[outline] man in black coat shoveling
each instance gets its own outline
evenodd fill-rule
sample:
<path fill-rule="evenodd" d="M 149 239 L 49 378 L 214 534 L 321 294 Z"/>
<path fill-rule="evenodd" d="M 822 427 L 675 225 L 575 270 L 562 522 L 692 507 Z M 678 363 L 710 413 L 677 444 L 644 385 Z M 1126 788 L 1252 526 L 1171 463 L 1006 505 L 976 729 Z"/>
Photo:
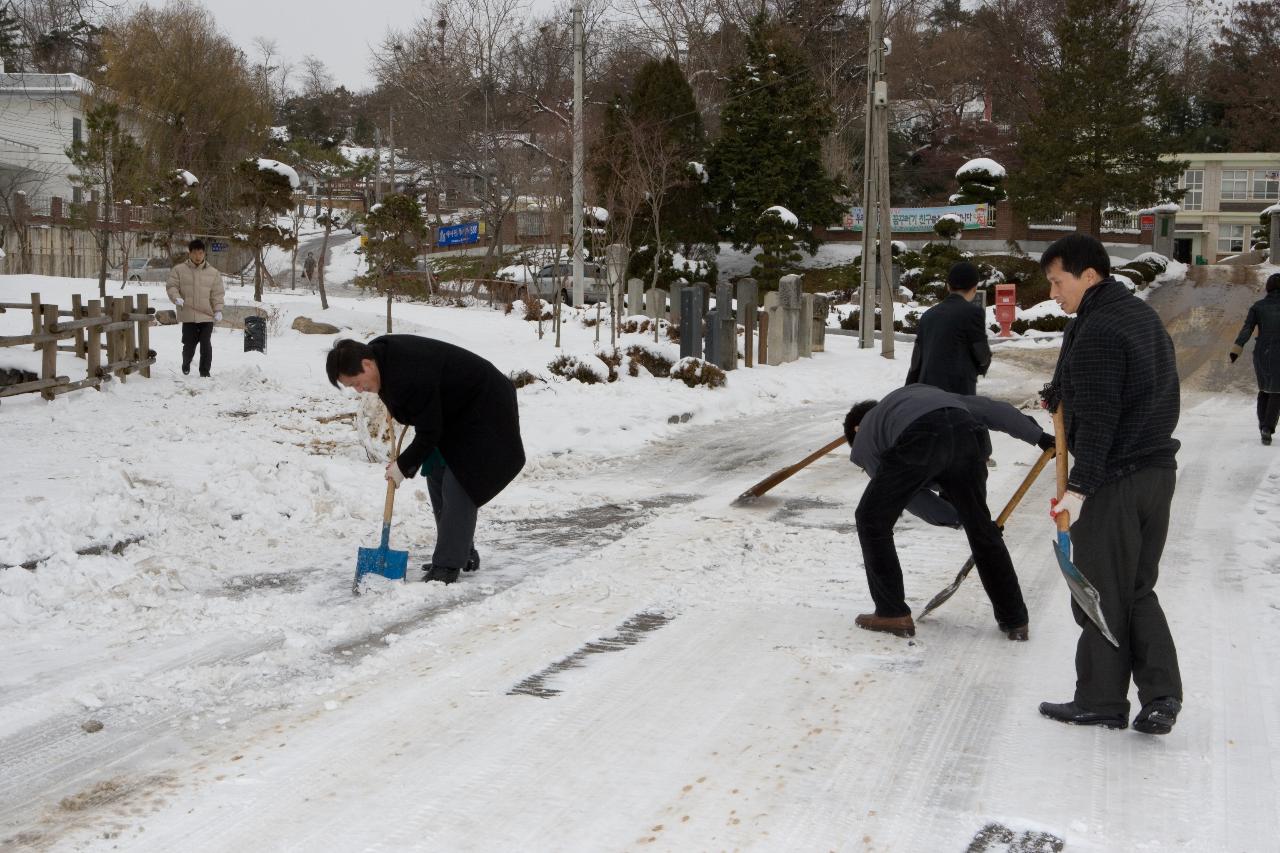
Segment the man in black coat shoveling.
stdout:
<path fill-rule="evenodd" d="M 437 528 L 437 539 L 431 564 L 425 566 L 424 581 L 456 582 L 462 570 L 473 571 L 480 565 L 473 543 L 478 508 L 490 501 L 515 478 L 525 463 L 515 387 L 510 380 L 486 360 L 456 345 L 412 335 L 385 335 L 366 344 L 347 339 L 338 341 L 327 356 L 327 372 L 331 383 L 379 395 L 396 421 L 414 427 L 413 441 L 387 466 L 386 479 L 397 484 L 421 470 L 425 473 Z"/>
<path fill-rule="evenodd" d="M 913 384 L 893 391 L 882 399 L 856 403 L 845 418 L 844 431 L 851 449 L 851 460 L 872 475 L 854 514 L 875 613 L 858 615 L 854 621 L 860 628 L 914 637 L 914 623 L 905 600 L 902 570 L 895 547 L 893 529 L 904 508 L 934 525 L 964 526 L 981 581 L 991 601 L 999 627 L 1011 641 L 1028 639 L 1028 614 L 1008 550 L 986 503 L 987 460 L 991 449 L 988 429 L 995 429 L 1047 450 L 1054 440 L 1030 417 L 1008 404 L 983 397 L 949 393 L 926 384 Z"/>
<path fill-rule="evenodd" d="M 1142 708 L 1133 721 L 1134 729 L 1151 734 L 1169 733 L 1181 709 L 1182 687 L 1176 649 L 1155 589 L 1169 524 L 1179 442 L 1171 436 L 1179 420 L 1180 390 L 1173 343 L 1157 313 L 1110 275 L 1110 260 L 1104 245 L 1089 235 L 1073 234 L 1051 243 L 1040 259 L 1054 298 L 1073 319 L 1066 328 L 1050 392 L 1062 401 L 1069 449 L 1074 458 L 1063 497 L 1053 503 L 1052 514 L 1068 511 L 1074 567 L 1097 589 L 1105 621 L 1120 643 L 1115 648 L 1073 600 L 1072 613 L 1081 630 L 1075 655 L 1076 685 L 1072 701 L 1039 705 L 1044 716 L 1064 723 L 1122 729 L 1128 725 L 1130 681 L 1136 684 Z"/>

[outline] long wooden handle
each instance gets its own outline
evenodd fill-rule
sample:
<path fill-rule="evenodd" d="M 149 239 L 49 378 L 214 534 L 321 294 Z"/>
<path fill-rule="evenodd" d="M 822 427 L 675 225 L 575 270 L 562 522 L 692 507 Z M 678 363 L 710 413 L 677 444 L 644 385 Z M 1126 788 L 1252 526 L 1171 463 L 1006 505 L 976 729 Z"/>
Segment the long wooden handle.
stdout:
<path fill-rule="evenodd" d="M 1022 483 L 1006 505 L 996 520 L 996 526 L 1003 528 L 1007 520 L 1033 483 L 1055 453 L 1055 449 L 1051 448 L 1043 451 Z"/>
<path fill-rule="evenodd" d="M 387 488 L 387 492 L 384 505 L 384 513 L 383 518 L 384 524 L 389 524 L 392 517 L 393 508 L 396 489 L 396 483 L 392 481 L 388 481 Z M 395 455 L 391 461 L 393 465 L 398 459 L 404 438 L 407 432 L 408 427 L 407 425 L 402 428 L 399 438 L 395 447 Z M 389 423 L 392 421 L 389 416 Z"/>
<path fill-rule="evenodd" d="M 1060 501 L 1067 490 L 1068 470 L 1069 465 L 1068 461 L 1067 440 L 1064 415 L 1061 402 L 1053 412 L 1053 421 L 1055 432 L 1055 445 L 1057 453 L 1057 497 Z M 1064 511 L 1058 513 L 1055 517 L 1057 528 L 1060 532 L 1067 532 L 1070 527 L 1069 513 Z"/>
<path fill-rule="evenodd" d="M 799 462 L 778 471 L 766 478 L 749 489 L 746 494 L 759 497 L 804 468 L 846 443 L 846 439 L 842 436 L 806 457 Z"/>

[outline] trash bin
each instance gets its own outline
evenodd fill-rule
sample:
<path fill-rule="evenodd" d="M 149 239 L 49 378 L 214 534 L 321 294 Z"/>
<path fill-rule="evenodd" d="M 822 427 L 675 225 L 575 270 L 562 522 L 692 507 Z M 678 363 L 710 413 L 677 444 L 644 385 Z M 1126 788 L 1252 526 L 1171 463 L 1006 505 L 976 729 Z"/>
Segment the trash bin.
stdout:
<path fill-rule="evenodd" d="M 244 321 L 244 352 L 256 351 L 265 353 L 267 336 L 266 318 L 259 316 L 247 316 Z"/>
<path fill-rule="evenodd" d="M 1195 255 L 1195 265 L 1207 265 L 1207 261 L 1204 257 L 1200 255 Z"/>

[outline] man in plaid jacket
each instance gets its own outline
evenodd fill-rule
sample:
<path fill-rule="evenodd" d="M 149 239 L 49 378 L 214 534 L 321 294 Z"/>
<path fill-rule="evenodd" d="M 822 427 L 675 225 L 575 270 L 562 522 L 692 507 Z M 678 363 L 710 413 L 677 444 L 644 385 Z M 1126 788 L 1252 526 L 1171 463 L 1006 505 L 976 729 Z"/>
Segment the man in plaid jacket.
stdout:
<path fill-rule="evenodd" d="M 1074 234 L 1054 242 L 1043 254 L 1040 262 L 1051 284 L 1051 294 L 1066 313 L 1077 315 L 1066 329 L 1052 387 L 1065 409 L 1068 446 L 1074 459 L 1065 496 L 1054 504 L 1050 514 L 1068 510 L 1075 566 L 1098 589 L 1103 614 L 1121 644 L 1115 649 L 1073 601 L 1072 610 L 1081 631 L 1076 654 L 1077 685 L 1072 702 L 1040 704 L 1041 714 L 1064 723 L 1125 728 L 1128 724 L 1130 678 L 1136 684 L 1142 707 L 1132 724 L 1145 734 L 1169 733 L 1181 708 L 1182 688 L 1174 642 L 1154 588 L 1168 528 L 1179 442 L 1171 437 L 1179 416 L 1179 384 L 1172 342 L 1156 312 L 1110 276 L 1110 262 L 1103 244 L 1088 235 Z"/>

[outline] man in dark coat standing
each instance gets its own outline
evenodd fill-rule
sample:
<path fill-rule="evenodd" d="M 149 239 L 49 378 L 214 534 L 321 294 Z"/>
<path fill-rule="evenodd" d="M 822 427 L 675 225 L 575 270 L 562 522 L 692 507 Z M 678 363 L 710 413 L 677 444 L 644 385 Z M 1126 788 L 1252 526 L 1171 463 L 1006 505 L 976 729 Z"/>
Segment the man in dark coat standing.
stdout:
<path fill-rule="evenodd" d="M 1280 417 L 1280 272 L 1268 277 L 1266 284 L 1266 296 L 1251 307 L 1229 357 L 1233 364 L 1257 329 L 1258 336 L 1253 355 L 1253 361 L 1259 389 L 1257 400 L 1257 412 L 1262 444 L 1270 445 Z"/>
<path fill-rule="evenodd" d="M 337 341 L 327 358 L 327 372 L 331 383 L 378 394 L 396 421 L 414 427 L 414 438 L 387 467 L 386 479 L 398 485 L 421 470 L 426 473 L 438 537 L 431 565 L 424 566 L 426 581 L 456 582 L 461 571 L 478 569 L 479 558 L 473 546 L 477 510 L 495 497 L 520 471 L 526 461 L 520 433 L 516 391 L 512 382 L 487 360 L 453 344 L 412 335 L 386 335 L 364 344 L 350 339 Z"/>
<path fill-rule="evenodd" d="M 1109 256 L 1101 243 L 1089 235 L 1073 234 L 1053 242 L 1040 258 L 1054 297 L 1065 313 L 1076 315 L 1065 331 L 1049 399 L 1060 398 L 1065 411 L 1068 446 L 1074 458 L 1063 499 L 1054 501 L 1051 514 L 1068 511 L 1074 564 L 1099 592 L 1102 613 L 1120 645 L 1114 648 L 1073 600 L 1072 611 L 1081 632 L 1076 651 L 1076 688 L 1072 702 L 1040 704 L 1040 713 L 1052 719 L 1070 724 L 1125 728 L 1128 722 L 1130 679 L 1136 684 L 1142 708 L 1133 720 L 1134 728 L 1147 734 L 1169 733 L 1181 709 L 1182 691 L 1177 655 L 1167 620 L 1154 591 L 1169 524 L 1179 442 L 1171 437 L 1179 419 L 1180 391 L 1173 344 L 1157 313 L 1110 275 Z"/>
<path fill-rule="evenodd" d="M 1008 404 L 979 396 L 951 394 L 921 383 L 894 390 L 882 399 L 856 403 L 845 418 L 844 432 L 851 449 L 850 459 L 872 476 L 854 514 L 875 613 L 858 615 L 854 621 L 860 628 L 914 637 L 914 623 L 905 601 L 903 577 L 892 531 L 904 508 L 934 525 L 964 526 L 982 583 L 992 603 L 997 623 L 1010 640 L 1025 641 L 1028 637 L 1028 614 L 1008 551 L 986 503 L 986 460 L 990 452 L 988 429 L 996 429 L 1047 450 L 1054 442 L 1033 419 Z"/>
<path fill-rule="evenodd" d="M 988 343 L 984 311 L 973 303 L 979 281 L 979 271 L 972 263 L 961 262 L 954 265 L 948 273 L 949 296 L 925 312 L 920 321 L 906 384 L 923 383 L 957 394 L 976 395 L 977 376 L 986 374 L 992 358 Z"/>

